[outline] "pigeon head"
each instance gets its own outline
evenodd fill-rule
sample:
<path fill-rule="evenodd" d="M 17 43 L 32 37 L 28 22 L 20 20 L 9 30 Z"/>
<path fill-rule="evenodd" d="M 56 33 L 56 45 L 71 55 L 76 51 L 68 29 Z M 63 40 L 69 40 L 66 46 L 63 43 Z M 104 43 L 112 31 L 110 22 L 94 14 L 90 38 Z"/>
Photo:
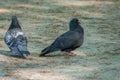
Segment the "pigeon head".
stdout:
<path fill-rule="evenodd" d="M 74 18 L 69 22 L 75 24 L 79 24 L 79 20 L 76 18 Z"/>
<path fill-rule="evenodd" d="M 74 18 L 69 22 L 70 30 L 73 30 L 79 27 L 79 23 L 80 23 L 78 19 L 76 18 Z"/>
<path fill-rule="evenodd" d="M 12 21 L 17 22 L 18 21 L 16 16 L 13 16 L 11 17 Z"/>
<path fill-rule="evenodd" d="M 11 24 L 9 28 L 10 29 L 18 28 L 21 29 L 21 28 L 18 21 L 16 16 L 12 16 L 11 19 L 12 20 Z"/>

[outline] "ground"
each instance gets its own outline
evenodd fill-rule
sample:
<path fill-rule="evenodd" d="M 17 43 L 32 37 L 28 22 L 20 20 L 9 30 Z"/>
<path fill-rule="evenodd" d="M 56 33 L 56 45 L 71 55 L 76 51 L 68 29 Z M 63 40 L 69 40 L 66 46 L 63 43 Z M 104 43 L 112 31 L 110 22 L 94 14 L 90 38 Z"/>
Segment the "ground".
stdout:
<path fill-rule="evenodd" d="M 0 0 L 0 80 L 120 80 L 120 1 L 118 0 L 82 0 Z M 77 56 L 73 57 L 68 57 L 65 52 L 59 52 L 61 51 L 51 53 L 46 57 L 39 57 L 39 55 L 42 49 L 43 49 L 52 43 L 56 37 L 65 32 L 69 29 L 68 25 L 69 21 L 74 17 L 77 17 L 80 21 L 80 22 L 84 29 L 85 33 L 85 39 L 83 45 L 79 48 L 73 51 Z M 28 39 L 28 48 L 31 53 L 32 54 L 26 58 L 28 59 L 22 59 L 10 56 L 12 54 L 6 45 L 3 40 L 5 33 L 9 27 L 11 20 L 10 20 L 12 15 L 16 15 L 17 16 L 24 33 L 25 33 Z"/>

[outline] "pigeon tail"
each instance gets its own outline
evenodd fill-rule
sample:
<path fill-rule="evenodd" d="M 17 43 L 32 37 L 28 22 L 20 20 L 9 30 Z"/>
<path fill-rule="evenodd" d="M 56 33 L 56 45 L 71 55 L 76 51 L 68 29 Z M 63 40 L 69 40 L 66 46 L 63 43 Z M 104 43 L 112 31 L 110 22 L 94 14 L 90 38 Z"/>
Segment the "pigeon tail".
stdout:
<path fill-rule="evenodd" d="M 54 46 L 48 46 L 48 47 L 42 50 L 40 56 L 44 56 L 49 53 L 52 52 L 57 51 L 59 49 L 52 47 Z"/>
<path fill-rule="evenodd" d="M 50 53 L 50 46 L 42 50 L 40 56 L 45 56 L 45 54 Z"/>

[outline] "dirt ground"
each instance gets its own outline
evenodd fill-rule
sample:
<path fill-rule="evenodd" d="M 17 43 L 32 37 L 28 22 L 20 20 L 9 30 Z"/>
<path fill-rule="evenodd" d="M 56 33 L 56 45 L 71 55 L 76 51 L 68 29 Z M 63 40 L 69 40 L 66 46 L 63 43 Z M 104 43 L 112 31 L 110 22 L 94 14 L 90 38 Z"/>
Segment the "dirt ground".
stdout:
<path fill-rule="evenodd" d="M 0 0 L 0 80 L 120 80 L 120 1 L 118 0 L 82 0 Z M 78 55 L 74 57 L 67 57 L 65 52 L 59 52 L 61 51 L 50 53 L 52 54 L 47 55 L 47 57 L 40 57 L 38 56 L 40 53 L 42 49 L 43 49 L 53 42 L 56 37 L 65 32 L 68 30 L 68 26 L 69 21 L 74 17 L 77 17 L 80 21 L 82 26 L 83 26 L 85 33 L 85 37 L 84 44 L 79 48 L 73 51 L 73 52 Z M 3 40 L 3 38 L 11 22 L 11 19 L 10 21 L 12 15 L 16 15 L 17 16 L 21 26 L 22 26 L 24 32 L 28 38 L 28 48 L 31 53 L 32 54 L 26 58 L 28 59 L 22 59 L 14 57 L 11 57 L 11 53 L 6 45 Z"/>

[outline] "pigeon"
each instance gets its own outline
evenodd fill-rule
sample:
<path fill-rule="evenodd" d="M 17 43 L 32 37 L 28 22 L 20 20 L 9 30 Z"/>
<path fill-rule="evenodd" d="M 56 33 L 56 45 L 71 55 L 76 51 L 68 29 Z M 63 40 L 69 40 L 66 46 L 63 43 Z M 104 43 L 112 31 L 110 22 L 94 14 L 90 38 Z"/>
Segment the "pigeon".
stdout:
<path fill-rule="evenodd" d="M 16 16 L 12 16 L 11 18 L 12 20 L 11 24 L 8 30 L 5 35 L 4 40 L 7 45 L 11 51 L 12 52 L 16 54 L 17 54 L 17 56 L 21 58 L 25 58 L 26 56 L 30 55 L 30 53 L 27 48 L 27 38 L 22 31 L 21 27 L 18 21 Z"/>
<path fill-rule="evenodd" d="M 46 48 L 42 50 L 39 56 L 44 56 L 49 53 L 56 51 L 63 51 L 67 52 L 69 56 L 76 56 L 70 51 L 72 51 L 79 47 L 83 44 L 84 38 L 84 30 L 80 24 L 79 20 L 76 18 L 72 18 L 74 19 L 70 20 L 69 25 L 69 31 L 68 31 L 56 38 L 54 42 L 49 46 Z"/>

